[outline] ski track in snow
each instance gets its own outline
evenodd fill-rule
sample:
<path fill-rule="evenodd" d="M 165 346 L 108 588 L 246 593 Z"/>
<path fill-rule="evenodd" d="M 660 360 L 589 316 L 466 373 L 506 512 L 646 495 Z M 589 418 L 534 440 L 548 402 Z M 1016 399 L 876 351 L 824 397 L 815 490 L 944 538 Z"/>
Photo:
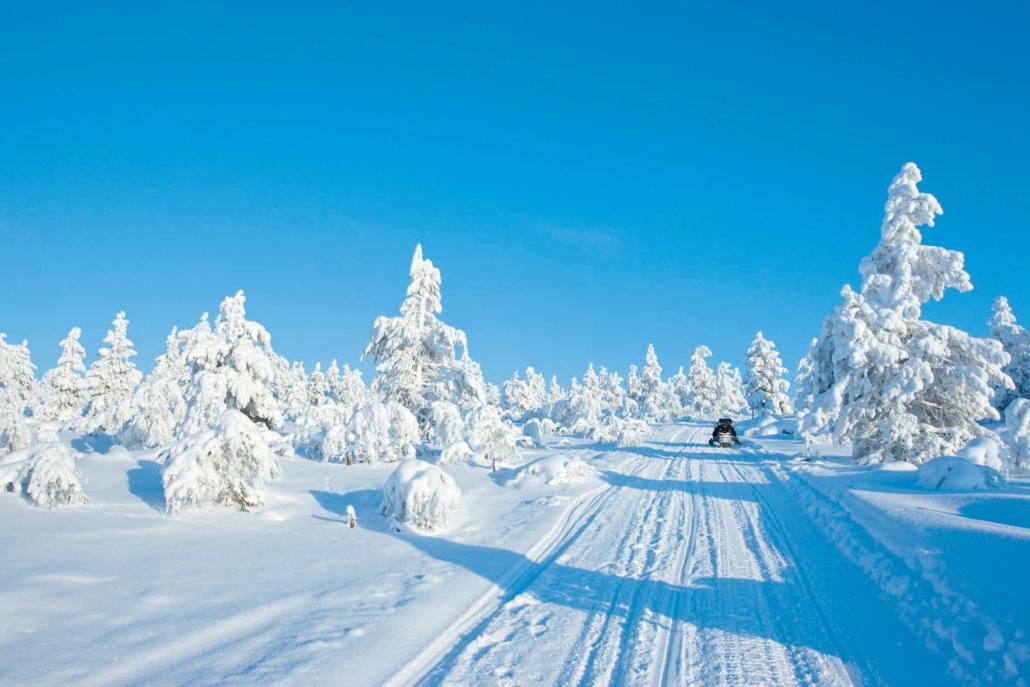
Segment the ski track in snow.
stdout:
<path fill-rule="evenodd" d="M 499 585 L 502 591 L 463 619 L 395 677 L 394 684 L 445 685 L 491 684 L 502 685 L 542 684 L 729 685 L 852 684 L 857 676 L 840 658 L 843 649 L 791 546 L 784 518 L 803 517 L 801 508 L 756 457 L 707 447 L 708 427 L 676 426 L 661 439 L 637 450 L 626 449 L 625 473 L 605 473 L 610 486 L 580 505 L 548 548 Z M 775 505 L 793 504 L 794 513 L 777 514 L 762 493 L 770 489 L 786 497 Z"/>

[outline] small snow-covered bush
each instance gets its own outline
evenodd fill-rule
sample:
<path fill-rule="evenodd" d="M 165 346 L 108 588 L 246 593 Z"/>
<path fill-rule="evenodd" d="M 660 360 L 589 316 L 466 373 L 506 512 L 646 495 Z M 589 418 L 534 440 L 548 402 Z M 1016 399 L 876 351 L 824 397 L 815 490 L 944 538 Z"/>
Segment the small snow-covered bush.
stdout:
<path fill-rule="evenodd" d="M 977 464 L 965 458 L 952 456 L 942 456 L 919 465 L 916 481 L 918 486 L 925 489 L 944 490 L 972 490 L 1003 487 L 1006 483 L 1004 477 L 995 469 Z"/>
<path fill-rule="evenodd" d="M 1008 441 L 1012 449 L 1017 464 L 1024 466 L 1030 465 L 1030 400 L 1019 398 L 1010 403 L 1005 410 L 1005 419 Z"/>
<path fill-rule="evenodd" d="M 958 455 L 976 464 L 996 470 L 1004 475 L 1008 473 L 1008 461 L 1002 446 L 994 437 L 977 437 L 968 442 Z"/>
<path fill-rule="evenodd" d="M 88 500 L 83 492 L 80 478 L 75 466 L 75 453 L 66 445 L 53 441 L 33 445 L 10 454 L 0 461 L 0 487 L 9 492 L 20 492 L 36 506 L 52 508 L 56 506 L 86 504 Z"/>
<path fill-rule="evenodd" d="M 349 437 L 345 452 L 346 462 L 367 463 L 394 462 L 415 458 L 415 444 L 419 438 L 419 426 L 416 418 L 408 409 L 396 402 L 381 403 L 372 402 L 355 411 L 348 426 Z"/>
<path fill-rule="evenodd" d="M 519 469 L 516 480 L 521 482 L 526 480 L 535 479 L 549 485 L 558 485 L 579 482 L 596 474 L 594 469 L 577 456 L 557 455 L 549 455 L 536 460 Z"/>
<path fill-rule="evenodd" d="M 167 511 L 173 513 L 210 504 L 220 504 L 246 511 L 263 503 L 262 485 L 266 481 L 278 477 L 280 473 L 278 457 L 269 445 L 264 431 L 237 409 L 229 409 L 224 411 L 216 427 L 187 437 L 168 449 L 161 455 L 164 465 L 162 476 Z"/>
<path fill-rule="evenodd" d="M 475 455 L 468 443 L 462 440 L 448 446 L 441 451 L 438 462 L 441 465 L 448 465 L 467 462 Z"/>
<path fill-rule="evenodd" d="M 516 444 L 517 430 L 508 422 L 503 419 L 499 410 L 493 406 L 482 405 L 471 411 L 466 419 L 466 425 L 468 433 L 468 443 L 478 458 L 490 465 L 513 465 L 518 462 L 519 454 Z"/>
<path fill-rule="evenodd" d="M 417 528 L 430 531 L 446 528 L 460 498 L 460 491 L 453 479 L 439 467 L 420 460 L 409 460 L 401 463 L 387 480 L 383 488 L 383 500 L 380 511 L 398 523 L 405 523 Z"/>

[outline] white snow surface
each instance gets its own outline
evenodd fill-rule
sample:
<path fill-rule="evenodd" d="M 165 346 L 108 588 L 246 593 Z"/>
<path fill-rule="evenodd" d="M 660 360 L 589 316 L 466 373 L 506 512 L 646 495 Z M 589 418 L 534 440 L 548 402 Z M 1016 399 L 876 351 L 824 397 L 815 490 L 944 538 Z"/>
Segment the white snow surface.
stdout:
<path fill-rule="evenodd" d="M 596 473 L 572 484 L 513 478 L 520 469 L 463 464 L 446 467 L 463 496 L 447 531 L 428 535 L 396 527 L 378 513 L 383 485 L 397 464 L 338 464 L 302 459 L 282 460 L 282 477 L 265 485 L 265 505 L 247 514 L 217 507 L 166 515 L 157 451 L 128 451 L 101 438 L 63 435 L 61 441 L 83 455 L 75 461 L 90 504 L 53 510 L 35 508 L 16 494 L 0 494 L 0 685 L 595 685 L 778 685 L 1025 684 L 1030 667 L 1030 596 L 1023 591 L 1030 558 L 1030 479 L 1015 471 L 1005 489 L 922 490 L 918 471 L 856 466 L 847 446 L 824 446 L 811 458 L 794 437 L 757 438 L 745 449 L 708 448 L 708 424 L 654 425 L 640 446 L 604 450 L 591 440 L 564 439 L 522 454 L 529 464 L 584 463 Z"/>

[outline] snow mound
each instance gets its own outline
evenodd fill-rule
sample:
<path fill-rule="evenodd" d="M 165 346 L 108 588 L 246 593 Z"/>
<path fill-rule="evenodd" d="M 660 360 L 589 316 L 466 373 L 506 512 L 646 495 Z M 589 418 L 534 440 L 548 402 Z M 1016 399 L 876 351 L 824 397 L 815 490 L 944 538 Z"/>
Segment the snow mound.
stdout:
<path fill-rule="evenodd" d="M 264 431 L 238 410 L 230 409 L 223 412 L 216 427 L 187 437 L 168 449 L 161 457 L 165 463 L 162 474 L 167 511 L 173 513 L 210 504 L 220 504 L 246 511 L 263 503 L 262 488 L 264 481 L 276 478 L 280 473 L 278 457 L 269 445 Z"/>
<path fill-rule="evenodd" d="M 978 465 L 994 469 L 1003 474 L 1007 473 L 1008 467 L 1002 448 L 998 441 L 989 437 L 976 437 L 968 442 L 958 455 Z"/>
<path fill-rule="evenodd" d="M 974 463 L 967 458 L 951 456 L 942 456 L 919 465 L 916 483 L 921 488 L 939 490 L 979 490 L 1004 487 L 1006 483 L 1004 477 L 995 469 Z"/>
<path fill-rule="evenodd" d="M 461 493 L 454 480 L 439 467 L 423 461 L 414 459 L 402 462 L 389 477 L 383 487 L 383 500 L 380 511 L 398 523 L 405 523 L 415 528 L 430 531 L 446 528 L 449 524 L 451 516 L 458 504 Z"/>
<path fill-rule="evenodd" d="M 87 504 L 88 500 L 83 492 L 79 476 L 75 466 L 75 453 L 65 445 L 57 442 L 44 442 L 13 452 L 0 461 L 0 487 L 7 491 L 21 493 L 36 506 L 51 508 L 58 506 Z"/>
<path fill-rule="evenodd" d="M 745 437 L 763 437 L 776 436 L 782 434 L 784 429 L 781 425 L 781 421 L 776 418 L 770 411 L 766 410 L 756 419 L 753 425 L 745 433 Z"/>
<path fill-rule="evenodd" d="M 467 462 L 473 457 L 474 453 L 466 441 L 460 440 L 448 446 L 441 451 L 438 461 L 439 465 L 448 465 Z"/>
<path fill-rule="evenodd" d="M 577 456 L 552 455 L 540 458 L 519 469 L 515 481 L 532 480 L 537 480 L 549 485 L 558 485 L 575 483 L 596 475 L 595 470 Z"/>

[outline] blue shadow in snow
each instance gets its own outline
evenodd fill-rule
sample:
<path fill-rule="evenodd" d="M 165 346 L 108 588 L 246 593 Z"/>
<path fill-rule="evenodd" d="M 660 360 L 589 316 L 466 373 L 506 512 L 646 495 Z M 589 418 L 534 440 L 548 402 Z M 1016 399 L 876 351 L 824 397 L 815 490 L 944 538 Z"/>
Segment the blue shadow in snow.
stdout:
<path fill-rule="evenodd" d="M 389 528 L 385 520 L 379 514 L 379 507 L 382 495 L 380 490 L 372 489 L 364 489 L 343 493 L 338 493 L 321 490 L 310 490 L 309 492 L 322 509 L 337 517 L 329 518 L 319 515 L 312 515 L 313 518 L 325 521 L 346 523 L 346 509 L 348 505 L 353 506 L 360 526 L 365 529 L 382 532 L 387 532 Z"/>
<path fill-rule="evenodd" d="M 136 467 L 126 472 L 129 492 L 154 509 L 161 511 L 165 510 L 164 494 L 160 466 L 157 462 L 149 460 L 139 460 Z"/>

